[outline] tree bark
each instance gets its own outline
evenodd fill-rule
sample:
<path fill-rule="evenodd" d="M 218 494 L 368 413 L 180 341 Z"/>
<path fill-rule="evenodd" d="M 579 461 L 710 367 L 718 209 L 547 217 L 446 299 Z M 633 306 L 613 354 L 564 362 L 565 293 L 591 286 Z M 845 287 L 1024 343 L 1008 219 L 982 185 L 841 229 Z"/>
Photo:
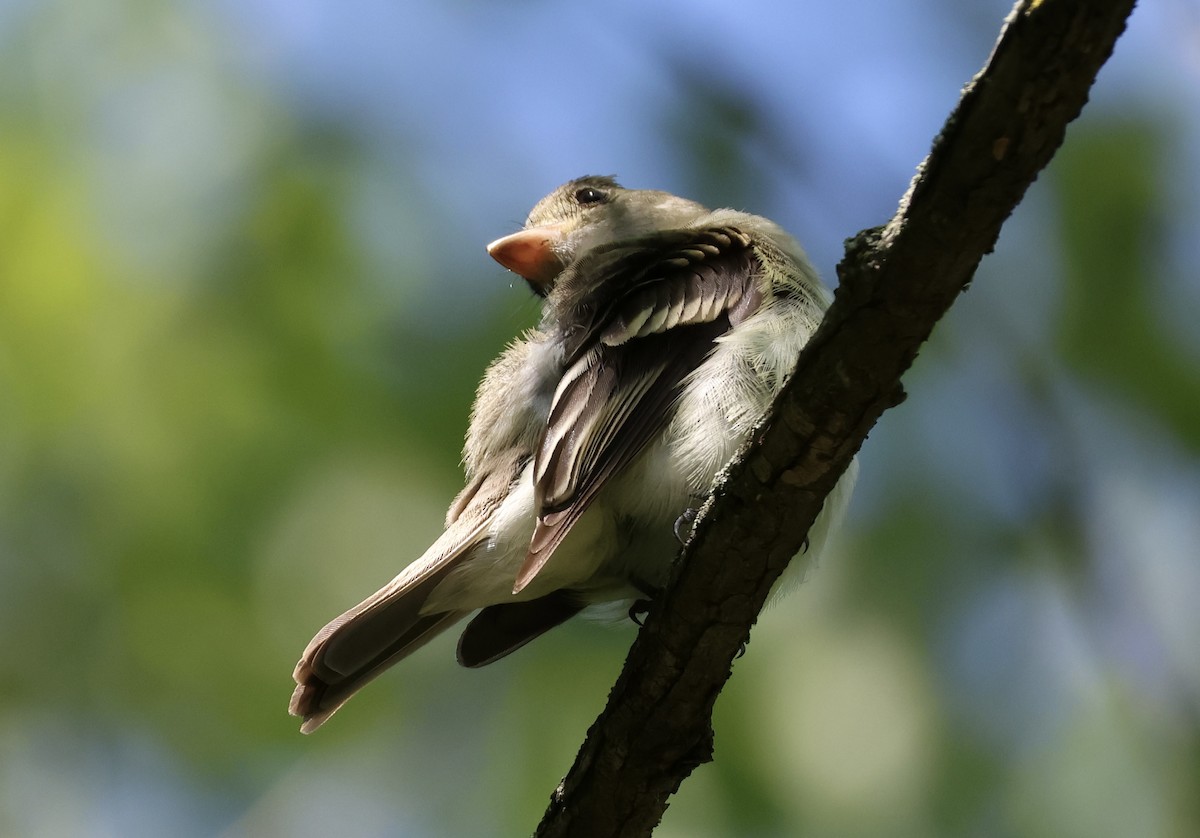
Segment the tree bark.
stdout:
<path fill-rule="evenodd" d="M 1081 112 L 1100 66 L 1108 59 L 1134 5 L 1133 0 L 1022 0 L 1011 13 L 983 70 L 968 84 L 893 217 L 885 226 L 867 230 L 848 240 L 835 301 L 768 417 L 726 471 L 704 508 L 670 583 L 637 637 L 604 711 L 592 726 L 571 770 L 555 791 L 536 837 L 627 838 L 651 834 L 666 808 L 668 799 L 695 767 L 713 758 L 712 708 L 778 574 L 800 548 L 825 499 L 881 414 L 904 399 L 900 380 L 938 320 L 970 282 L 981 258 L 993 248 L 1002 225 L 1062 142 L 1067 124 Z"/>

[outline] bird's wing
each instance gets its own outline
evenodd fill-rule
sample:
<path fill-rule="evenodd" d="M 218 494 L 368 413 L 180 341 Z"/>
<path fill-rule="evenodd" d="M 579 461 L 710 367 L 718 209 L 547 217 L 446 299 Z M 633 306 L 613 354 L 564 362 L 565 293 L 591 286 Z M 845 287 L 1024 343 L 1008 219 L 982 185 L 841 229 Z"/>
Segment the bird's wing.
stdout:
<path fill-rule="evenodd" d="M 483 608 L 468 624 L 459 639 L 457 653 L 458 662 L 465 667 L 476 668 L 489 664 L 509 654 L 549 630 L 564 622 L 583 610 L 587 603 L 562 589 L 532 600 L 497 603 Z"/>
<path fill-rule="evenodd" d="M 455 502 L 453 522 L 425 554 L 378 591 L 325 626 L 309 643 L 293 673 L 297 685 L 288 711 L 303 719 L 302 730 L 307 733 L 317 728 L 366 683 L 468 614 L 467 610 L 424 614 L 423 608 L 430 594 L 473 548 L 488 537 L 494 512 L 510 491 L 529 458 L 515 454 L 488 473 L 477 476 Z"/>
<path fill-rule="evenodd" d="M 528 553 L 514 584 L 517 593 L 535 577 L 607 481 L 622 471 L 665 425 L 684 379 L 702 363 L 718 337 L 758 308 L 761 297 L 758 279 L 762 269 L 748 235 L 729 227 L 675 231 L 600 248 L 563 272 L 550 305 L 565 345 L 565 372 L 555 392 L 547 423 L 534 459 L 535 499 L 539 513 Z"/>

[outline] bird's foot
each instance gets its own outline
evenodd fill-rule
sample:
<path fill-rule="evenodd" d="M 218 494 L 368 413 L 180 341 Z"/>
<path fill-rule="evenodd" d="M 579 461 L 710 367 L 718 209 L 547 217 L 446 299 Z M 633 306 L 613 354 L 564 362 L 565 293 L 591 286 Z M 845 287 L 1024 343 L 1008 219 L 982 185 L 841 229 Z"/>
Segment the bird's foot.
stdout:
<path fill-rule="evenodd" d="M 644 618 L 649 612 L 652 605 L 652 601 L 647 599 L 638 599 L 632 603 L 629 609 L 628 614 L 630 620 L 640 627 L 644 625 Z"/>
<path fill-rule="evenodd" d="M 680 544 L 686 544 L 692 533 L 699 512 L 698 508 L 687 507 L 683 512 L 675 521 L 673 527 L 673 531 L 676 538 Z"/>
<path fill-rule="evenodd" d="M 635 576 L 628 579 L 628 583 L 643 595 L 634 601 L 629 608 L 628 615 L 631 620 L 639 626 L 643 625 L 645 616 L 662 594 L 662 588 L 651 584 Z"/>

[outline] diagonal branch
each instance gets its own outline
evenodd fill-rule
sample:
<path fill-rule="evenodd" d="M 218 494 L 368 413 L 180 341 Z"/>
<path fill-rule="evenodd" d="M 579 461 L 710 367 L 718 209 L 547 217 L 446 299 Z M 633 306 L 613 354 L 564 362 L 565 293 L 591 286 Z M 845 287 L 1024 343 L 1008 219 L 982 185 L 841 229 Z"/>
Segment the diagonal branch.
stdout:
<path fill-rule="evenodd" d="M 715 488 L 665 594 L 635 641 L 606 708 L 592 727 L 571 771 L 554 793 L 537 837 L 647 836 L 660 820 L 668 799 L 694 767 L 712 759 L 712 707 L 774 581 L 800 547 L 825 498 L 881 414 L 904 399 L 900 379 L 936 323 L 970 281 L 981 258 L 992 249 L 1002 225 L 1062 142 L 1067 124 L 1080 113 L 1099 69 L 1109 56 L 1134 4 L 1133 0 L 1022 0 L 1011 14 L 983 71 L 967 86 L 890 223 L 849 239 L 835 302 L 767 419 Z"/>

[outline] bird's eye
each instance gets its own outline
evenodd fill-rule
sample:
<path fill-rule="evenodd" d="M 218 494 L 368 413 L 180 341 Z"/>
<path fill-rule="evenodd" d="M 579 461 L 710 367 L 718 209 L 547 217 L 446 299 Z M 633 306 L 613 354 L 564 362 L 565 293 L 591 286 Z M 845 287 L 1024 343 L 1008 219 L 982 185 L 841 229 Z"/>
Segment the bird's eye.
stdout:
<path fill-rule="evenodd" d="M 607 194 L 601 190 L 589 187 L 585 187 L 577 190 L 574 194 L 574 199 L 582 206 L 584 206 L 601 203 L 607 200 Z"/>

